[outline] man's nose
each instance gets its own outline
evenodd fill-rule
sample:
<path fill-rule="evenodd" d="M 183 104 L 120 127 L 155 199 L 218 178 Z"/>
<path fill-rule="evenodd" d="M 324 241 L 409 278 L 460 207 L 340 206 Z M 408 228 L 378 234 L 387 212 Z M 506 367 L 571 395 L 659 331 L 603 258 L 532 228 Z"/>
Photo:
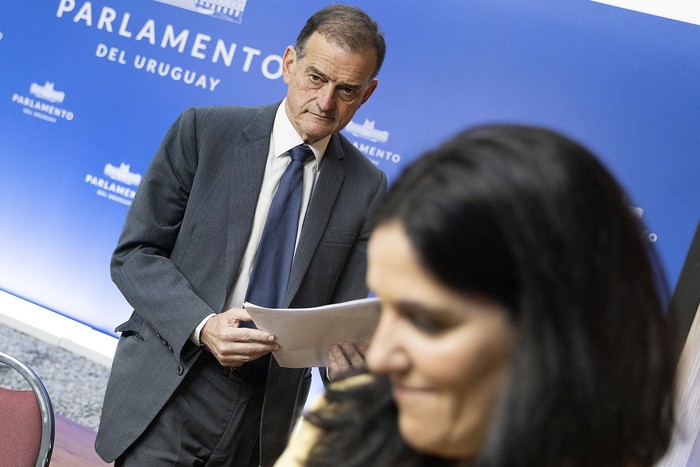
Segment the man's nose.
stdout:
<path fill-rule="evenodd" d="M 320 89 L 316 98 L 317 106 L 323 111 L 329 111 L 334 110 L 335 106 L 335 90 L 333 86 L 329 84 L 327 84 Z"/>

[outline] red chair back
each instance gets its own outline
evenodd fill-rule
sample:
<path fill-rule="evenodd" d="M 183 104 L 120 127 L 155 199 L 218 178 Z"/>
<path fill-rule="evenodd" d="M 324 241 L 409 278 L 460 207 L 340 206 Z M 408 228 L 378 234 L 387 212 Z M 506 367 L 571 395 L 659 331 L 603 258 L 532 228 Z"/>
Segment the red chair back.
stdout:
<path fill-rule="evenodd" d="M 20 467 L 34 467 L 40 450 L 42 431 L 42 419 L 39 405 L 33 390 L 12 390 L 0 387 L 0 465 L 10 465 Z"/>

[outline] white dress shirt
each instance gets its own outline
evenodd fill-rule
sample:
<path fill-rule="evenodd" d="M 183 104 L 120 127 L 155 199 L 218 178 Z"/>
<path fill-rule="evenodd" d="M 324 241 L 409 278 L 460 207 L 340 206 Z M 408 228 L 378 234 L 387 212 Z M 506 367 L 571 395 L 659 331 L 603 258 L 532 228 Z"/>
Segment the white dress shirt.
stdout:
<path fill-rule="evenodd" d="M 291 159 L 287 151 L 303 142 L 294 128 L 285 111 L 286 98 L 278 108 L 275 118 L 272 131 L 263 181 L 258 199 L 251 232 L 232 291 L 225 305 L 225 310 L 243 305 L 255 257 L 273 197 L 279 185 L 282 176 Z M 320 164 L 330 139 L 330 135 L 325 138 L 316 142 L 308 144 L 311 148 L 315 157 L 306 162 L 304 167 L 302 201 L 296 241 L 298 246 L 300 234 L 313 189 L 318 177 Z M 202 329 L 206 323 L 215 314 L 212 314 L 203 319 L 189 338 L 197 345 L 201 345 L 199 338 Z"/>

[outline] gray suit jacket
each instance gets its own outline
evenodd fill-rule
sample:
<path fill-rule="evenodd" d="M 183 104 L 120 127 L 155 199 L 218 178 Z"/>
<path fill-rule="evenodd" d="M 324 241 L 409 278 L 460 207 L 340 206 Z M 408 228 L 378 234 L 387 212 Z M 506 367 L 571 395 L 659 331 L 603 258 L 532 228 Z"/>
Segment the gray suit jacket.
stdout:
<path fill-rule="evenodd" d="M 124 452 L 142 433 L 178 387 L 202 351 L 188 340 L 191 331 L 207 314 L 221 312 L 230 293 L 249 236 L 263 176 L 277 104 L 256 108 L 212 107 L 188 109 L 176 121 L 166 135 L 138 189 L 112 259 L 112 278 L 135 311 L 129 320 L 115 329 L 122 333 L 113 362 L 95 446 L 101 457 L 109 463 Z M 386 192 L 386 177 L 340 134 L 333 135 L 326 151 L 299 240 L 286 297 L 286 307 L 310 307 L 360 298 L 368 295 L 365 283 L 366 247 L 370 229 L 365 216 Z M 271 358 L 261 426 L 261 465 L 271 465 L 283 450 L 308 393 L 310 380 L 305 369 L 282 369 Z"/>

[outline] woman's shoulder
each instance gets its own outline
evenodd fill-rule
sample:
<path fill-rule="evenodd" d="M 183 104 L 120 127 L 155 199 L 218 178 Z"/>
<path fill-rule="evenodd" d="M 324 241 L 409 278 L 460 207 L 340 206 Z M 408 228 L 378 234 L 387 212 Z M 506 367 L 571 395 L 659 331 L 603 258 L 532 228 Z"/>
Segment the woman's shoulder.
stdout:
<path fill-rule="evenodd" d="M 341 391 L 359 387 L 368 385 L 372 384 L 376 381 L 376 377 L 369 373 L 360 373 L 343 379 L 336 382 L 331 383 L 330 387 L 335 390 Z"/>
<path fill-rule="evenodd" d="M 309 412 L 298 421 L 287 448 L 276 463 L 274 467 L 290 467 L 306 465 L 310 451 L 325 431 L 324 428 L 319 427 L 317 423 L 311 423 L 308 419 L 308 414 L 323 414 L 327 417 L 332 417 L 338 413 L 338 400 L 337 395 L 343 395 L 358 389 L 372 386 L 376 379 L 372 374 L 364 373 L 356 375 L 331 383 L 326 391 L 313 402 L 310 406 Z"/>

